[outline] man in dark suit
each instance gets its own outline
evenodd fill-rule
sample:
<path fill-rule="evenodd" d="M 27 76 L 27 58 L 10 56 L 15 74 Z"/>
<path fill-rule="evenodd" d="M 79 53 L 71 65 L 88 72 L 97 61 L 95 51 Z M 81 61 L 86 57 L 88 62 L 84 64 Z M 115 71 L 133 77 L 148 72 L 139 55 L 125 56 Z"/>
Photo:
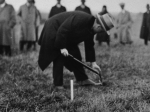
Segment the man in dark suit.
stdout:
<path fill-rule="evenodd" d="M 52 8 L 49 14 L 48 18 L 49 18 L 55 15 L 56 14 L 63 13 L 61 12 L 66 12 L 66 8 L 65 7 L 61 5 L 61 0 L 57 0 L 57 4 L 54 6 Z"/>
<path fill-rule="evenodd" d="M 47 20 L 42 31 L 39 41 L 39 45 L 41 45 L 38 62 L 41 69 L 45 70 L 50 63 L 53 62 L 53 71 L 54 85 L 58 88 L 63 88 L 63 68 L 64 66 L 68 69 L 73 72 L 77 81 L 78 82 L 82 85 L 89 84 L 96 85 L 100 85 L 97 83 L 95 83 L 88 79 L 88 78 L 84 70 L 83 66 L 78 63 L 70 58 L 68 55 L 70 54 L 74 56 L 76 58 L 80 60 L 81 60 L 81 55 L 78 46 L 79 43 L 84 42 L 85 46 L 85 54 L 86 60 L 87 62 L 91 62 L 92 67 L 97 70 L 100 71 L 100 67 L 96 64 L 95 54 L 94 45 L 94 40 L 93 40 L 95 33 L 104 31 L 103 27 L 100 23 L 100 18 L 98 15 L 96 20 L 95 17 L 86 13 L 79 11 L 74 11 L 72 12 L 66 12 L 58 14 Z M 110 23 L 112 24 L 108 24 L 109 26 L 105 23 L 108 29 L 106 30 L 108 30 L 113 27 L 113 25 L 110 20 Z M 109 15 L 107 16 L 107 23 L 110 19 Z"/>
<path fill-rule="evenodd" d="M 76 7 L 75 11 L 81 11 L 85 12 L 89 14 L 91 14 L 91 12 L 90 8 L 85 5 L 85 0 L 81 0 L 81 5 L 77 7 Z"/>
<path fill-rule="evenodd" d="M 150 18 L 149 20 L 150 16 L 150 11 L 149 4 L 147 4 L 146 7 L 147 11 L 143 14 L 143 19 L 141 29 L 140 38 L 143 39 L 144 39 L 144 44 L 147 45 L 148 45 L 148 40 L 150 40 Z"/>

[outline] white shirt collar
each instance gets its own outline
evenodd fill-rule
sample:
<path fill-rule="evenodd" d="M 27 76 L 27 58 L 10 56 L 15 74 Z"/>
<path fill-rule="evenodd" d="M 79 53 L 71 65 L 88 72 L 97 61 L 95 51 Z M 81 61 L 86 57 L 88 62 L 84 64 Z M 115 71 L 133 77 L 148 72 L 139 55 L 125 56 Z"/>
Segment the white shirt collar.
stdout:
<path fill-rule="evenodd" d="M 56 4 L 57 8 L 60 8 L 61 6 L 61 4 Z"/>
<path fill-rule="evenodd" d="M 32 5 L 33 4 L 31 4 L 27 2 L 26 4 L 28 7 Z"/>
<path fill-rule="evenodd" d="M 83 8 L 84 10 L 85 6 L 86 5 L 81 4 L 81 8 Z"/>
<path fill-rule="evenodd" d="M 5 1 L 4 3 L 0 5 L 1 8 L 5 7 L 6 3 Z"/>
<path fill-rule="evenodd" d="M 120 12 L 125 13 L 125 10 L 124 9 Z"/>

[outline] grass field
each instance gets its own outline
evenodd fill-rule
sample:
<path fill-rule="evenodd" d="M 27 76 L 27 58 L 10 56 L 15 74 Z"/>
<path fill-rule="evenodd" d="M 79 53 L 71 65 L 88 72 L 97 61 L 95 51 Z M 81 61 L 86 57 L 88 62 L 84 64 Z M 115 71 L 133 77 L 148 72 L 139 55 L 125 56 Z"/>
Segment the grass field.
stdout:
<path fill-rule="evenodd" d="M 75 97 L 73 101 L 70 100 L 70 91 L 69 84 L 70 79 L 75 80 L 73 74 L 68 71 L 69 70 L 64 69 L 64 84 L 67 90 L 61 91 L 55 91 L 52 86 L 52 64 L 43 72 L 39 69 L 37 63 L 38 55 L 38 51 L 36 51 L 15 55 L 10 58 L 6 57 L 0 57 L 0 112 L 150 112 L 150 46 L 143 46 L 143 41 L 139 39 L 139 29 L 141 18 L 136 18 L 133 27 L 134 31 L 132 34 L 132 38 L 134 42 L 132 45 L 128 45 L 124 46 L 116 44 L 116 40 L 112 40 L 110 49 L 104 44 L 101 46 L 95 45 L 97 64 L 101 67 L 103 80 L 106 84 L 104 86 L 92 87 L 94 86 L 87 87 L 75 86 L 74 93 Z M 86 71 L 88 76 L 94 80 L 96 80 L 96 76 L 87 70 Z"/>

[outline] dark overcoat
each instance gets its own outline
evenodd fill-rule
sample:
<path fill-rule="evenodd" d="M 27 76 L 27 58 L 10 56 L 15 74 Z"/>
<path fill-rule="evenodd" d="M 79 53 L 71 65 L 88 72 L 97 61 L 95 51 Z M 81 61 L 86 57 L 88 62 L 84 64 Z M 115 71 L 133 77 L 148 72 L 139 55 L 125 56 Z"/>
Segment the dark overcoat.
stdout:
<path fill-rule="evenodd" d="M 39 54 L 39 58 L 38 62 L 41 69 L 44 70 L 59 54 L 60 56 L 60 49 L 74 47 L 72 46 L 77 46 L 79 43 L 84 42 L 85 44 L 85 53 L 86 61 L 89 62 L 94 62 L 95 60 L 94 39 L 93 41 L 94 35 L 94 31 L 93 33 L 92 27 L 94 23 L 95 19 L 94 16 L 88 14 L 80 11 L 75 11 L 71 12 L 66 12 L 58 14 L 54 16 L 47 20 L 42 31 L 39 41 L 39 45 L 41 45 L 40 51 Z"/>
<path fill-rule="evenodd" d="M 143 18 L 141 27 L 140 38 L 143 39 L 147 38 L 147 36 L 149 41 L 150 39 L 150 18 L 149 20 L 150 16 L 150 13 L 145 12 L 143 15 Z"/>
<path fill-rule="evenodd" d="M 2 8 L 0 8 L 0 45 L 5 45 L 10 46 L 12 43 L 12 30 L 16 23 L 15 11 L 12 5 L 7 4 Z"/>
<path fill-rule="evenodd" d="M 91 14 L 91 11 L 89 7 L 85 6 L 85 8 L 81 8 L 81 6 L 77 6 L 79 7 L 76 7 L 75 11 L 81 11 L 85 12 L 89 14 Z"/>
<path fill-rule="evenodd" d="M 55 15 L 56 14 L 63 13 L 61 12 L 66 12 L 66 8 L 63 6 L 62 5 L 59 9 L 56 5 L 51 8 L 53 9 L 51 9 L 49 14 L 48 17 L 49 18 Z"/>

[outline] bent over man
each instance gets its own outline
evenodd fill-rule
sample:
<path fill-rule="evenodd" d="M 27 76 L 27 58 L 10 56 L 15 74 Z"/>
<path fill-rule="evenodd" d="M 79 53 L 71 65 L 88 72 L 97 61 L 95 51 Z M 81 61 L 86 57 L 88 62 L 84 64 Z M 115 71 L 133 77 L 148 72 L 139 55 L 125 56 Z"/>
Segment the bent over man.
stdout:
<path fill-rule="evenodd" d="M 96 64 L 95 54 L 94 45 L 94 37 L 95 33 L 99 32 L 103 32 L 107 28 L 103 28 L 104 25 L 108 25 L 107 27 L 108 29 L 106 30 L 112 29 L 113 25 L 109 16 L 107 15 L 104 17 L 99 16 L 101 15 L 97 15 L 97 20 L 95 17 L 84 12 L 78 11 L 75 11 L 71 12 L 64 12 L 56 15 L 47 20 L 45 24 L 39 40 L 39 45 L 41 45 L 38 62 L 41 69 L 45 70 L 50 63 L 53 62 L 53 71 L 54 85 L 58 88 L 63 88 L 63 68 L 64 66 L 68 69 L 73 72 L 77 81 L 78 82 L 82 85 L 87 84 L 97 85 L 99 84 L 93 82 L 89 79 L 88 78 L 82 65 L 71 59 L 68 55 L 69 54 L 73 55 L 77 59 L 81 60 L 81 55 L 78 46 L 79 43 L 84 42 L 85 44 L 85 54 L 86 60 L 87 62 L 91 62 L 93 68 L 94 68 L 100 71 L 100 67 Z M 103 21 L 107 19 L 107 23 L 103 24 L 103 25 L 99 24 L 101 23 L 100 18 L 103 18 Z M 106 24 L 108 23 L 112 23 L 110 24 Z"/>

